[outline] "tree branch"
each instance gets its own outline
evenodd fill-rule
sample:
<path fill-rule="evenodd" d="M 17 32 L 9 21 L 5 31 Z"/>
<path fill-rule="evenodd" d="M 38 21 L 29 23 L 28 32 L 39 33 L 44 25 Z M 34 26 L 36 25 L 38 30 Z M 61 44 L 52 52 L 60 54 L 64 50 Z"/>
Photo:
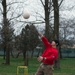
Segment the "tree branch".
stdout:
<path fill-rule="evenodd" d="M 52 6 L 52 1 L 50 0 L 49 5 L 49 13 L 50 15 L 50 11 Z"/>
<path fill-rule="evenodd" d="M 40 0 L 43 6 L 44 8 L 45 6 L 42 0 Z"/>
<path fill-rule="evenodd" d="M 10 21 L 14 19 L 15 18 L 17 18 L 21 16 L 22 14 L 19 15 L 8 20 Z"/>
<path fill-rule="evenodd" d="M 39 17 L 45 20 L 44 17 L 39 13 L 37 11 L 36 14 L 40 15 L 37 17 L 41 16 Z"/>
<path fill-rule="evenodd" d="M 0 8 L 1 13 L 2 13 L 2 9 Z"/>
<path fill-rule="evenodd" d="M 0 3 L 2 3 L 2 0 L 0 0 Z"/>
<path fill-rule="evenodd" d="M 59 8 L 60 6 L 64 0 L 61 0 L 61 3 L 60 1 Z"/>
<path fill-rule="evenodd" d="M 25 3 L 23 2 L 11 2 L 13 3 L 9 3 L 7 6 L 18 3 Z"/>

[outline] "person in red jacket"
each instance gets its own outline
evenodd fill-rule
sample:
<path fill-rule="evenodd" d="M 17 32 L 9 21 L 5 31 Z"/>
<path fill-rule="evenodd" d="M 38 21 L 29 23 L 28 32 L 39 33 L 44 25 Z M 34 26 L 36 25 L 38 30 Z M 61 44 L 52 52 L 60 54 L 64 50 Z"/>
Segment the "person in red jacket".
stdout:
<path fill-rule="evenodd" d="M 41 38 L 43 43 L 45 47 L 45 49 L 41 56 L 40 56 L 36 59 L 40 62 L 42 62 L 39 67 L 35 75 L 53 75 L 53 71 L 52 73 L 53 70 L 52 70 L 54 62 L 58 57 L 58 52 L 57 48 L 56 48 L 59 44 L 58 40 L 53 40 L 52 43 L 49 42 L 45 36 L 40 33 L 38 33 Z"/>

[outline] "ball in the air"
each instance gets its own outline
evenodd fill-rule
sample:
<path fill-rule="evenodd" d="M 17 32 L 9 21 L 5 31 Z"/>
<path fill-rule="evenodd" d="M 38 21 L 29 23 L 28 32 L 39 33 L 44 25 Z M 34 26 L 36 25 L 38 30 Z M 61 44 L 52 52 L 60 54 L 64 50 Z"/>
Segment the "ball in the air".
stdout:
<path fill-rule="evenodd" d="M 26 9 L 24 9 L 23 13 L 23 17 L 24 19 L 28 19 L 30 16 L 30 14 L 28 10 Z"/>

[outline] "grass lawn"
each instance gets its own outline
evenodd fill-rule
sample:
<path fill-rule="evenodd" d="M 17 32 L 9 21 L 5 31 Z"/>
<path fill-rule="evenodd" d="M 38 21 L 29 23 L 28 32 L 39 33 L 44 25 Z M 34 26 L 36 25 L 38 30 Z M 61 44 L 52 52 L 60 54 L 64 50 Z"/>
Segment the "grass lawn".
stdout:
<path fill-rule="evenodd" d="M 23 63 L 23 58 L 11 58 L 11 60 L 10 65 L 6 65 L 2 64 L 4 61 L 2 57 L 0 57 L 0 75 L 16 75 L 16 70 L 17 72 L 16 68 L 17 70 L 17 66 L 19 66 L 23 65 L 24 61 Z M 58 70 L 54 70 L 54 75 L 75 75 L 75 58 L 65 58 L 61 60 L 60 63 L 61 68 Z M 36 58 L 31 58 L 33 59 L 29 59 L 29 66 L 28 67 L 29 71 L 29 75 L 33 75 L 36 71 L 40 63 L 38 62 L 37 62 Z M 19 75 L 25 75 L 23 73 L 23 69 L 22 71 L 21 69 Z"/>

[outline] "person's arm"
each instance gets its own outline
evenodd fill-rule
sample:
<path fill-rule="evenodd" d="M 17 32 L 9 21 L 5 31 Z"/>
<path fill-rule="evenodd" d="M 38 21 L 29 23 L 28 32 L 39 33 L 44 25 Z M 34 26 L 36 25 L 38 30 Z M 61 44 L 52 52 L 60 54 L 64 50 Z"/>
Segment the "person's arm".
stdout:
<path fill-rule="evenodd" d="M 47 38 L 43 35 L 44 34 L 38 33 L 42 40 L 45 46 L 48 47 L 46 46 L 50 46 L 52 45 L 48 42 Z"/>
<path fill-rule="evenodd" d="M 40 56 L 36 59 L 40 62 L 44 60 L 46 60 L 46 58 L 44 57 Z"/>
<path fill-rule="evenodd" d="M 56 56 L 54 55 L 49 56 L 51 57 L 46 57 L 46 60 L 55 60 L 56 58 Z"/>
<path fill-rule="evenodd" d="M 51 60 L 52 61 L 57 59 L 58 57 L 58 53 L 54 54 L 53 54 L 47 57 L 43 57 L 47 60 Z"/>
<path fill-rule="evenodd" d="M 38 33 L 38 34 L 41 38 L 45 36 L 39 32 Z"/>
<path fill-rule="evenodd" d="M 36 59 L 40 62 L 44 59 L 42 58 L 44 57 L 40 56 Z"/>
<path fill-rule="evenodd" d="M 40 62 L 44 60 L 48 61 L 46 60 L 51 61 L 56 60 L 58 58 L 54 55 L 49 56 L 51 57 L 44 57 L 40 56 L 36 59 Z"/>

